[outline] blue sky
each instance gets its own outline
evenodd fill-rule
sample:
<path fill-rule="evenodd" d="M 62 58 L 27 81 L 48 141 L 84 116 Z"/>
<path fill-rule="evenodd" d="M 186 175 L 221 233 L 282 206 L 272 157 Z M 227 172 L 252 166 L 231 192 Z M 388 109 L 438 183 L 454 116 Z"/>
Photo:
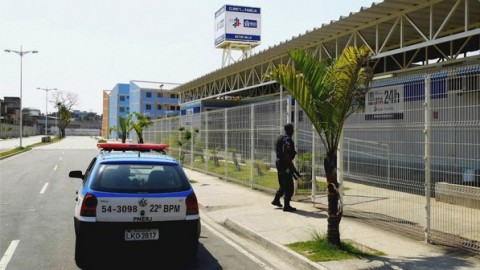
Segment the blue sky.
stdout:
<path fill-rule="evenodd" d="M 80 95 L 77 109 L 102 113 L 102 91 L 111 89 L 118 83 L 127 83 L 131 80 L 142 80 L 185 83 L 221 67 L 222 50 L 214 48 L 214 13 L 225 4 L 257 7 L 261 7 L 262 33 L 262 42 L 254 51 L 258 52 L 326 23 L 360 10 L 362 6 L 370 7 L 373 1 L 359 0 L 341 0 L 337 1 L 315 0 L 268 0 L 262 1 L 244 0 L 224 1 L 212 0 L 196 1 L 176 0 L 172 1 L 160 0 L 76 0 L 0 0 L 0 98 L 7 96 L 19 96 L 20 82 L 20 57 L 11 53 L 4 53 L 4 49 L 19 50 L 22 44 L 24 50 L 38 50 L 39 54 L 28 54 L 23 57 L 23 106 L 37 108 L 45 112 L 45 92 L 35 88 L 55 88 Z M 54 106 L 49 104 L 49 112 Z"/>

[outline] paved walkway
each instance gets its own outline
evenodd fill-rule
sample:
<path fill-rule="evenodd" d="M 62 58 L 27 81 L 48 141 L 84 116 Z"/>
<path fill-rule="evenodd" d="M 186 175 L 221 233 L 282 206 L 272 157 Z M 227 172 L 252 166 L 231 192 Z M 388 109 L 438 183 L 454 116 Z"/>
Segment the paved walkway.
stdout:
<path fill-rule="evenodd" d="M 0 139 L 0 152 L 14 149 L 20 145 L 20 139 L 18 138 L 13 138 L 11 139 Z M 41 142 L 42 135 L 40 135 L 36 136 L 22 137 L 22 145 L 23 147 L 37 143 Z"/>
<path fill-rule="evenodd" d="M 386 254 L 385 256 L 366 259 L 359 259 L 335 262 L 314 263 L 288 249 L 283 245 L 300 241 L 310 240 L 313 233 L 326 234 L 327 222 L 327 217 L 325 212 L 306 202 L 293 202 L 292 205 L 297 208 L 297 212 L 293 213 L 284 212 L 280 209 L 271 205 L 272 195 L 222 180 L 193 170 L 185 169 L 190 178 L 198 182 L 193 185 L 202 210 L 201 215 L 207 215 L 216 222 L 223 225 L 260 243 L 264 248 L 268 249 L 289 260 L 300 269 L 444 269 L 480 269 L 480 258 L 469 256 L 456 249 L 451 249 L 441 246 L 429 245 L 398 234 L 386 231 L 361 223 L 349 218 L 344 217 L 340 225 L 342 240 L 350 239 L 363 246 L 381 251 Z"/>

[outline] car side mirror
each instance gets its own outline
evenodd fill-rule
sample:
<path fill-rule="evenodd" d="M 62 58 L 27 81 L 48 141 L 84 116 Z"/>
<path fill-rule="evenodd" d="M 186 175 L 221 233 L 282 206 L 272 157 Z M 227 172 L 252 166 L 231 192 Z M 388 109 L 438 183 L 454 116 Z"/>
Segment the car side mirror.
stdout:
<path fill-rule="evenodd" d="M 77 170 L 73 171 L 70 171 L 69 173 L 69 177 L 74 178 L 78 178 L 83 179 L 84 177 L 83 173 L 81 172 L 83 171 Z"/>

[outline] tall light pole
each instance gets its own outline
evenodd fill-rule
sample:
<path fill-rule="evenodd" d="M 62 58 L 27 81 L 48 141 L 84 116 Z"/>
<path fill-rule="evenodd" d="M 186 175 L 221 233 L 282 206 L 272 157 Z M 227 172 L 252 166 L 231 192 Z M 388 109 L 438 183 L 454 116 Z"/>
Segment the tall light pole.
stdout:
<path fill-rule="evenodd" d="M 45 116 L 45 137 L 47 137 L 48 119 L 48 92 L 53 90 L 54 91 L 59 90 L 56 88 L 43 88 L 37 87 L 38 90 L 42 90 L 45 91 L 46 97 L 45 101 L 46 105 Z"/>
<path fill-rule="evenodd" d="M 37 53 L 39 52 L 35 50 L 29 51 L 23 51 L 22 46 L 21 47 L 20 51 L 5 49 L 4 51 L 8 53 L 12 52 L 20 56 L 20 135 L 19 140 L 20 138 L 20 143 L 19 147 L 22 147 L 23 126 L 23 121 L 22 102 L 22 73 L 23 55 L 30 53 Z"/>

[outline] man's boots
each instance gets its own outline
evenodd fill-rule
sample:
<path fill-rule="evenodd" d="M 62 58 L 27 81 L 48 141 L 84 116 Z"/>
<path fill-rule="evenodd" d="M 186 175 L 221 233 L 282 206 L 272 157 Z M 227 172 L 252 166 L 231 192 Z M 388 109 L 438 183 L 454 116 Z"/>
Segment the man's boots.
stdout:
<path fill-rule="evenodd" d="M 271 204 L 281 208 L 282 206 L 283 208 L 283 206 L 280 201 L 280 195 L 279 197 L 276 193 L 274 200 L 271 203 Z"/>
<path fill-rule="evenodd" d="M 284 201 L 285 205 L 283 208 L 283 211 L 288 212 L 292 212 L 296 211 L 296 208 L 295 208 L 291 206 L 290 205 L 290 200 L 285 199 Z"/>

